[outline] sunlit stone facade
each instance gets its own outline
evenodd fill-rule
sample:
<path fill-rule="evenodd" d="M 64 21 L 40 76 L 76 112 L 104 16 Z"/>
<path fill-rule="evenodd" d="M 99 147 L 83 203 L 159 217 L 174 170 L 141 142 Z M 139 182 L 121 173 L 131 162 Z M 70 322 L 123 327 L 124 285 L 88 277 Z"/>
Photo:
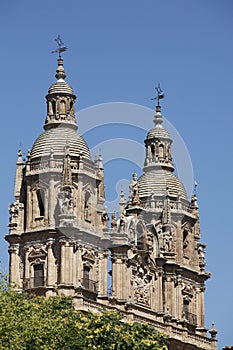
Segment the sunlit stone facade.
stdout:
<path fill-rule="evenodd" d="M 104 172 L 101 155 L 92 161 L 87 143 L 77 131 L 77 124 L 75 116 L 75 103 L 76 97 L 71 86 L 65 80 L 66 76 L 63 65 L 63 60 L 59 57 L 56 75 L 57 81 L 50 87 L 47 96 L 47 114 L 44 126 L 44 132 L 37 138 L 27 156 L 27 160 L 23 161 L 21 149 L 18 153 L 14 193 L 15 200 L 10 206 L 9 234 L 5 237 L 9 243 L 10 265 L 10 280 L 17 291 L 30 291 L 40 295 L 71 295 L 77 310 L 89 310 L 98 311 L 104 308 L 122 310 L 127 320 L 151 323 L 157 329 L 167 334 L 170 340 L 170 350 L 192 349 L 217 349 L 216 331 L 213 324 L 208 337 L 204 321 L 204 305 L 205 281 L 211 276 L 205 269 L 205 244 L 201 243 L 197 197 L 194 193 L 189 202 L 183 184 L 175 174 L 172 156 L 172 141 L 167 131 L 163 127 L 163 119 L 160 105 L 156 106 L 154 126 L 148 133 L 145 142 L 145 161 L 142 176 L 138 178 L 134 173 L 130 185 L 130 191 L 128 200 L 121 194 L 120 210 L 118 218 L 113 212 L 109 229 L 109 217 L 104 206 L 105 197 L 104 188 Z"/>

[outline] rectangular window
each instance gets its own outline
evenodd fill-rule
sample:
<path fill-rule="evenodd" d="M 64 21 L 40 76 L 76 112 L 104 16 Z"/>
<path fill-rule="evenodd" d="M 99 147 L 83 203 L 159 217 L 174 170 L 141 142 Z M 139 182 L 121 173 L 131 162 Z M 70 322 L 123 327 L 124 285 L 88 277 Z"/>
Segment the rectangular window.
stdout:
<path fill-rule="evenodd" d="M 34 287 L 39 287 L 44 286 L 44 265 L 42 264 L 36 264 L 38 265 L 34 265 Z"/>
<path fill-rule="evenodd" d="M 183 305 L 183 310 L 184 316 L 186 320 L 189 320 L 189 302 L 186 300 L 184 300 Z"/>
<path fill-rule="evenodd" d="M 88 266 L 84 266 L 83 275 L 83 284 L 85 289 L 89 289 L 90 287 L 90 268 Z"/>

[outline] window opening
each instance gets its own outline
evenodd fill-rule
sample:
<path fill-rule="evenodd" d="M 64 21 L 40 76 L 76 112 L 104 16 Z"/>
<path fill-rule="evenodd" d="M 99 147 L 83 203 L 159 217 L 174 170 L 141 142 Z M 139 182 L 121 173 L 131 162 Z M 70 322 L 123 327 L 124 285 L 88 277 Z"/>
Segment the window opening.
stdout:
<path fill-rule="evenodd" d="M 34 287 L 39 287 L 44 286 L 44 265 L 42 264 L 36 264 L 38 265 L 34 265 Z"/>

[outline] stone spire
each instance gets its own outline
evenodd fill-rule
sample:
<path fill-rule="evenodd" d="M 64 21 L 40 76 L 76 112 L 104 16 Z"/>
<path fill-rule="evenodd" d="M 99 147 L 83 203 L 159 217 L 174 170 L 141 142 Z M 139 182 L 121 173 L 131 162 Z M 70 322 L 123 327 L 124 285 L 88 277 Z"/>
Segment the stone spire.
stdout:
<path fill-rule="evenodd" d="M 16 165 L 15 185 L 14 188 L 14 196 L 17 202 L 18 200 L 19 202 L 21 191 L 22 182 L 23 176 L 23 168 L 22 168 L 24 163 L 22 157 L 22 151 L 20 148 L 18 152 L 18 157 Z"/>

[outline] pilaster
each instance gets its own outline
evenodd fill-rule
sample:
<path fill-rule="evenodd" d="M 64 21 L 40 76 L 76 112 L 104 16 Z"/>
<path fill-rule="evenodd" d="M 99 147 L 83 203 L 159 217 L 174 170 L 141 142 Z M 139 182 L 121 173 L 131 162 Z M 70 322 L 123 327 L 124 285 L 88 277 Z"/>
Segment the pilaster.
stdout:
<path fill-rule="evenodd" d="M 20 261 L 19 254 L 19 244 L 17 243 L 13 244 L 11 244 L 10 248 L 9 246 L 10 262 L 10 283 L 17 289 L 22 287 L 22 285 L 19 272 L 20 271 L 20 267 L 19 265 Z"/>
<path fill-rule="evenodd" d="M 114 253 L 112 257 L 112 296 L 116 298 L 119 301 L 127 301 L 129 298 L 129 286 L 130 280 L 128 275 L 127 262 L 127 258 L 126 251 L 119 253 Z"/>
<path fill-rule="evenodd" d="M 99 264 L 100 262 L 99 273 L 99 293 L 98 298 L 107 298 L 108 292 L 108 254 L 109 256 L 108 251 L 107 251 L 100 254 L 100 259 Z"/>

